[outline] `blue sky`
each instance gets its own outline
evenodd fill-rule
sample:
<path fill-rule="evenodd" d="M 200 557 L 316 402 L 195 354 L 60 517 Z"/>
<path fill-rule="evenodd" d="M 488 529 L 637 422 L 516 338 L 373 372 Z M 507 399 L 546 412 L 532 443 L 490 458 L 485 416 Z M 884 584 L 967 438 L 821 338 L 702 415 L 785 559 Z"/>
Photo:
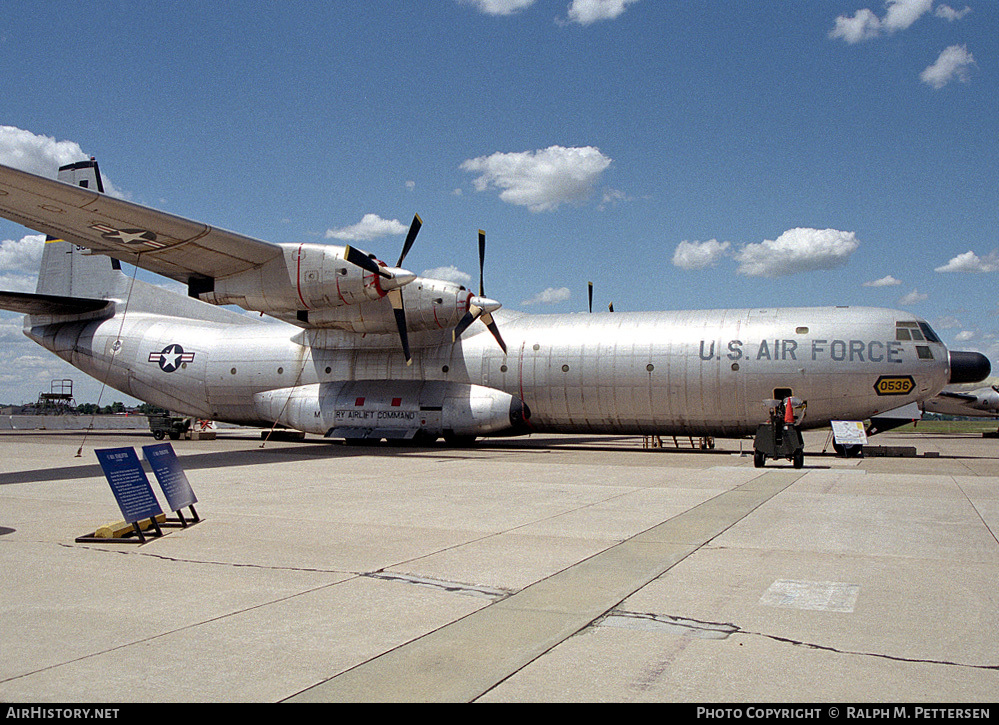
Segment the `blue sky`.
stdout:
<path fill-rule="evenodd" d="M 405 266 L 420 274 L 431 269 L 477 285 L 476 231 L 487 230 L 486 292 L 509 308 L 530 312 L 586 311 L 586 282 L 594 281 L 596 309 L 634 310 L 847 304 L 902 308 L 928 319 L 952 348 L 980 350 L 999 361 L 996 283 L 999 216 L 999 3 L 924 0 L 792 2 L 621 0 L 374 0 L 370 2 L 46 2 L 6 1 L 0 19 L 0 163 L 52 169 L 69 157 L 96 156 L 116 192 L 137 202 L 274 242 L 347 240 L 394 263 L 414 212 L 425 224 Z M 22 336 L 18 316 L 0 316 L 0 402 L 34 400 L 52 377 L 76 376 Z M 38 243 L 26 229 L 0 220 L 0 288 L 33 289 Z"/>

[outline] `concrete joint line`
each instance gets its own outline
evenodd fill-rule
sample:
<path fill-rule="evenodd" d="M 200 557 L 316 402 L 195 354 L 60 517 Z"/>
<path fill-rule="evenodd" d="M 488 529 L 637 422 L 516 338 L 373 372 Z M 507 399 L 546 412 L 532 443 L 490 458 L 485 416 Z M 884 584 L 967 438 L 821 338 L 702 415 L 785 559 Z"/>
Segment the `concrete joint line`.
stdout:
<path fill-rule="evenodd" d="M 335 676 L 288 699 L 295 702 L 466 702 L 473 701 L 514 673 L 618 606 L 621 602 L 794 483 L 805 474 L 797 471 L 772 470 L 528 587 L 515 594 Z"/>

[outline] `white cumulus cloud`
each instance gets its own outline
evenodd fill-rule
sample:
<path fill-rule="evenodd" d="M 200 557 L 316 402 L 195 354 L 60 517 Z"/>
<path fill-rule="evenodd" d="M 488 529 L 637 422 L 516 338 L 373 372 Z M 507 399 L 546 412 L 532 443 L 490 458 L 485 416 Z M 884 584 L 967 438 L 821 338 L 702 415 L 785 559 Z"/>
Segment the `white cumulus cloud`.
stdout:
<path fill-rule="evenodd" d="M 12 126 L 0 126 L 0 163 L 15 168 L 49 178 L 56 178 L 61 166 L 89 159 L 91 155 L 85 154 L 77 142 L 67 141 L 58 141 L 52 137 L 35 134 L 29 131 Z M 105 192 L 109 195 L 121 198 L 127 198 L 126 194 L 114 186 L 105 174 L 101 174 Z"/>
<path fill-rule="evenodd" d="M 55 179 L 59 166 L 85 160 L 89 158 L 75 141 L 57 141 L 52 137 L 33 134 L 29 131 L 11 126 L 0 126 L 0 163 L 22 170 Z"/>
<path fill-rule="evenodd" d="M 676 266 L 686 270 L 699 270 L 715 265 L 724 257 L 728 255 L 731 246 L 729 242 L 720 242 L 714 239 L 704 242 L 697 242 L 683 241 L 677 246 L 671 262 Z"/>
<path fill-rule="evenodd" d="M 863 283 L 863 286 L 868 287 L 884 287 L 902 285 L 901 281 L 895 278 L 891 274 L 877 280 L 870 281 Z"/>
<path fill-rule="evenodd" d="M 902 306 L 909 306 L 924 301 L 928 298 L 928 294 L 920 293 L 917 289 L 913 289 L 911 292 L 903 296 L 898 300 L 898 304 Z"/>
<path fill-rule="evenodd" d="M 3 240 L 0 244 L 0 272 L 37 272 L 41 259 L 45 237 L 45 235 L 31 234 L 16 240 Z"/>
<path fill-rule="evenodd" d="M 0 290 L 20 292 L 33 292 L 36 286 L 38 273 L 45 239 L 44 235 L 31 234 L 16 240 L 3 240 L 0 244 Z"/>
<path fill-rule="evenodd" d="M 906 29 L 923 15 L 932 9 L 932 0 L 887 0 L 887 11 L 882 23 L 888 33 Z"/>
<path fill-rule="evenodd" d="M 885 16 L 880 18 L 869 8 L 860 9 L 852 16 L 838 16 L 829 37 L 835 39 L 841 39 L 848 43 L 853 44 L 878 37 L 883 33 L 892 33 L 907 29 L 917 20 L 932 9 L 932 0 L 887 0 Z"/>
<path fill-rule="evenodd" d="M 327 230 L 325 237 L 351 242 L 368 241 L 386 236 L 404 234 L 408 231 L 408 227 L 396 219 L 390 220 L 383 219 L 376 214 L 369 213 L 364 215 L 359 223 L 341 228 Z"/>
<path fill-rule="evenodd" d="M 935 11 L 936 17 L 942 18 L 951 22 L 959 20 L 972 11 L 969 6 L 965 6 L 962 10 L 958 11 L 946 4 L 942 4 L 937 7 Z"/>
<path fill-rule="evenodd" d="M 491 15 L 510 15 L 531 6 L 536 0 L 461 0 L 464 2 L 477 8 L 484 13 Z"/>
<path fill-rule="evenodd" d="M 37 275 L 17 274 L 12 274 L 0 272 L 0 290 L 7 292 L 23 292 L 27 293 L 34 292 L 37 286 Z"/>
<path fill-rule="evenodd" d="M 523 301 L 521 304 L 525 306 L 539 304 L 554 304 L 566 301 L 571 298 L 571 293 L 568 287 L 554 288 L 549 287 L 533 297 Z"/>
<path fill-rule="evenodd" d="M 981 258 L 970 249 L 968 252 L 955 256 L 945 265 L 935 268 L 935 272 L 947 273 L 951 272 L 974 273 L 986 273 L 999 271 L 999 252 L 995 251 Z"/>
<path fill-rule="evenodd" d="M 833 269 L 844 265 L 852 253 L 860 246 L 854 233 L 830 229 L 796 228 L 785 232 L 775 240 L 767 240 L 758 244 L 747 244 L 734 256 L 739 265 L 737 272 L 747 276 L 777 277 L 811 271 Z"/>
<path fill-rule="evenodd" d="M 551 211 L 566 203 L 579 203 L 590 197 L 600 176 L 613 161 L 594 147 L 572 147 L 552 146 L 543 150 L 507 153 L 498 152 L 491 155 L 467 160 L 461 164 L 461 169 L 479 175 L 472 181 L 475 189 L 481 192 L 492 188 L 500 190 L 500 199 L 511 204 L 528 207 L 532 212 Z"/>
<path fill-rule="evenodd" d="M 568 17 L 570 21 L 586 25 L 602 20 L 614 19 L 621 15 L 629 4 L 636 2 L 638 0 L 572 0 L 568 10 Z"/>
<path fill-rule="evenodd" d="M 830 38 L 839 38 L 850 44 L 877 37 L 880 33 L 881 22 L 871 10 L 865 8 L 857 11 L 852 17 L 840 16 L 836 18 L 834 28 L 829 34 Z"/>
<path fill-rule="evenodd" d="M 427 278 L 441 280 L 461 285 L 466 285 L 471 282 L 471 276 L 452 265 L 429 269 L 424 271 L 420 275 Z"/>
<path fill-rule="evenodd" d="M 965 45 L 952 45 L 942 51 L 935 62 L 924 70 L 919 76 L 922 81 L 936 89 L 940 89 L 953 80 L 957 80 L 966 83 L 970 81 L 969 68 L 975 64 L 974 58 Z"/>

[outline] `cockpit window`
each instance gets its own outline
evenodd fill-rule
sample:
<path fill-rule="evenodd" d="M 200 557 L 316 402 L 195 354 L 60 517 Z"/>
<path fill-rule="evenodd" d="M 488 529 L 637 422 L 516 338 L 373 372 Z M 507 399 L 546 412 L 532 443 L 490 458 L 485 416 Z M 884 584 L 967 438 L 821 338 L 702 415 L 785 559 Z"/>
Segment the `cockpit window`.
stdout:
<path fill-rule="evenodd" d="M 900 322 L 896 322 L 896 340 L 901 341 L 910 341 L 910 340 L 940 343 L 940 339 L 932 329 L 926 322 Z"/>
<path fill-rule="evenodd" d="M 940 343 L 942 341 L 940 339 L 932 329 L 926 322 L 920 322 L 919 325 L 920 330 L 922 331 L 927 341 L 936 343 Z"/>

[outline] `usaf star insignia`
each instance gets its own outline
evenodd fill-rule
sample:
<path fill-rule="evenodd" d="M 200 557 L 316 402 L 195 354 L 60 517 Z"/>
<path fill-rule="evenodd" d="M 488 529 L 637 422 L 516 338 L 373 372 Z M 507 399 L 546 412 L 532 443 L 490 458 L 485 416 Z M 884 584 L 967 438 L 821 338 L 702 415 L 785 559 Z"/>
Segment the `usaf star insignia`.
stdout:
<path fill-rule="evenodd" d="M 167 245 L 158 240 L 155 233 L 147 230 L 139 229 L 116 229 L 107 225 L 101 224 L 95 224 L 91 227 L 100 232 L 102 238 L 108 241 L 114 242 L 130 246 L 147 246 L 153 248 L 161 248 Z"/>
<path fill-rule="evenodd" d="M 158 363 L 161 370 L 168 373 L 172 372 L 178 369 L 182 364 L 192 362 L 195 356 L 194 352 L 185 352 L 181 345 L 177 344 L 170 344 L 161 351 L 149 353 L 148 362 L 154 362 Z"/>

